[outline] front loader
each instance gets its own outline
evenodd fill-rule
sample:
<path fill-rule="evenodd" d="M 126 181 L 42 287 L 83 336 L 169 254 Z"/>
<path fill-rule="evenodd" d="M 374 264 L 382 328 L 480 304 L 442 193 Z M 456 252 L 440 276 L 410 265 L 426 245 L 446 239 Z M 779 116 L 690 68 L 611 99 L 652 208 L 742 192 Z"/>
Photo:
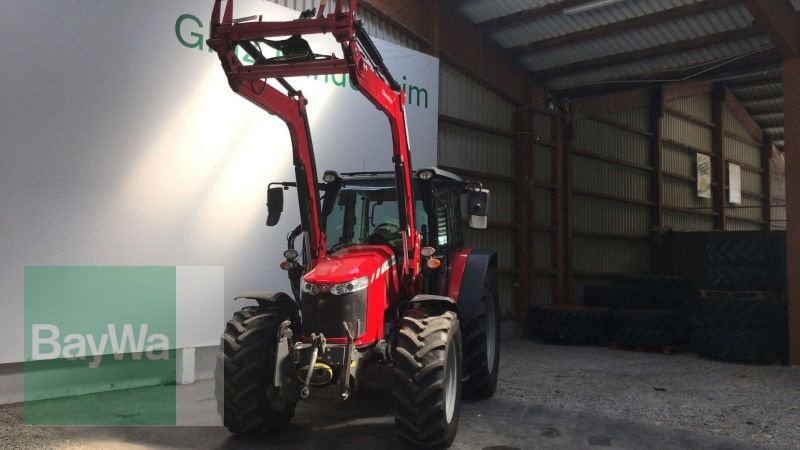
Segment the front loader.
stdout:
<path fill-rule="evenodd" d="M 233 0 L 215 0 L 208 44 L 218 55 L 232 90 L 286 123 L 291 138 L 296 180 L 269 185 L 267 225 L 277 225 L 282 210 L 285 190 L 296 188 L 301 222 L 288 236 L 281 268 L 287 272 L 293 294 L 254 291 L 236 297 L 255 300 L 259 306 L 246 306 L 229 321 L 222 338 L 216 373 L 218 409 L 228 430 L 244 434 L 281 430 L 293 417 L 297 403 L 320 389 L 331 389 L 344 401 L 360 388 L 368 364 L 392 370 L 395 421 L 398 438 L 407 445 L 429 448 L 450 446 L 457 432 L 461 397 L 486 398 L 494 394 L 498 377 L 499 329 L 495 273 L 498 259 L 492 250 L 464 248 L 464 225 L 486 228 L 489 192 L 477 184 L 436 168 L 412 169 L 405 114 L 405 94 L 390 73 L 356 15 L 356 0 L 348 0 L 322 1 L 318 10 L 304 11 L 296 21 L 266 22 L 259 16 L 237 19 L 233 15 Z M 388 118 L 393 143 L 392 170 L 383 172 L 340 173 L 329 169 L 318 179 L 304 95 L 289 84 L 288 77 L 348 73 L 355 88 Z M 341 46 L 343 57 L 315 54 L 303 35 L 331 34 Z M 245 66 L 236 54 L 240 48 L 256 63 Z M 266 57 L 262 48 L 278 49 L 278 56 Z"/>

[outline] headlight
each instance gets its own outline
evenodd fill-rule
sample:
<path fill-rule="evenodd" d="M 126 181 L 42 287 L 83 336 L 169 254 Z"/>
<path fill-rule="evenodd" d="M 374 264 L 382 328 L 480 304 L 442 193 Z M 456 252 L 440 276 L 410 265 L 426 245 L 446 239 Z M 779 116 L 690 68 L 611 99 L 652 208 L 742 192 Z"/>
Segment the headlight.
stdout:
<path fill-rule="evenodd" d="M 365 276 L 349 282 L 337 284 L 332 287 L 330 292 L 335 295 L 342 295 L 362 290 L 368 286 L 369 282 L 369 278 Z"/>
<path fill-rule="evenodd" d="M 321 292 L 318 286 L 312 283 L 303 280 L 302 285 L 302 291 L 309 294 L 313 295 L 317 295 Z"/>

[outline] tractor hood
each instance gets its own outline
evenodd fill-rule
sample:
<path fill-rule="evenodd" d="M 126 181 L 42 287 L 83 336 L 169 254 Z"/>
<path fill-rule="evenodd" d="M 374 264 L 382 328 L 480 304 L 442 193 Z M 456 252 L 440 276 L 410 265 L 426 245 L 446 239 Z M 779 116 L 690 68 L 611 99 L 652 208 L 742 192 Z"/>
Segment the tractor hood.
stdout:
<path fill-rule="evenodd" d="M 371 283 L 389 270 L 395 263 L 395 255 L 388 247 L 379 245 L 362 245 L 349 247 L 339 250 L 320 259 L 316 267 L 304 276 L 305 281 L 316 284 L 334 284 L 348 282 L 367 275 Z"/>

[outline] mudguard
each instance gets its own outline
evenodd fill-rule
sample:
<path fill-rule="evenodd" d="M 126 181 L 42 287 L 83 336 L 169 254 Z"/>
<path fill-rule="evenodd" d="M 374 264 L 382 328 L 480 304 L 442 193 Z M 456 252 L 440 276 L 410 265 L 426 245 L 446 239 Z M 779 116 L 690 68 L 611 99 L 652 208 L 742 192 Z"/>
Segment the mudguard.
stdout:
<path fill-rule="evenodd" d="M 480 304 L 484 281 L 489 274 L 490 269 L 496 269 L 497 265 L 497 258 L 496 254 L 493 250 L 477 249 L 473 249 L 469 254 L 464 268 L 458 293 L 457 300 L 461 321 L 466 320 L 475 319 L 482 311 Z"/>
<path fill-rule="evenodd" d="M 412 304 L 417 303 L 421 303 L 436 304 L 442 307 L 447 310 L 455 312 L 457 314 L 459 313 L 459 309 L 457 303 L 452 297 L 434 295 L 426 294 L 420 294 L 413 297 L 410 302 Z"/>
<path fill-rule="evenodd" d="M 288 317 L 292 324 L 292 330 L 297 336 L 302 328 L 302 313 L 300 307 L 294 299 L 285 293 L 281 292 L 261 291 L 247 291 L 234 298 L 235 300 L 244 299 L 252 299 L 258 302 L 259 307 L 265 307 L 274 305 L 279 306 Z"/>

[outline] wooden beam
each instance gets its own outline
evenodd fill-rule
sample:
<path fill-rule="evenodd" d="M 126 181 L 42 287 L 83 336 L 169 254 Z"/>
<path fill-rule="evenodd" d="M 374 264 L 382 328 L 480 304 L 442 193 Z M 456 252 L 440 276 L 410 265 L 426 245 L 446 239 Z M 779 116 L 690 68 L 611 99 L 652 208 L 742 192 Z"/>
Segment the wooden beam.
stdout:
<path fill-rule="evenodd" d="M 643 165 L 631 162 L 616 158 L 606 156 L 599 153 L 577 148 L 573 146 L 570 146 L 570 150 L 572 154 L 583 157 L 605 162 L 612 164 L 619 165 L 648 172 L 653 170 L 653 167 L 647 165 Z"/>
<path fill-rule="evenodd" d="M 553 14 L 560 13 L 565 9 L 587 3 L 587 0 L 563 0 L 561 1 L 530 8 L 510 14 L 498 17 L 477 23 L 479 29 L 484 32 L 488 32 L 518 24 L 525 22 L 531 22 L 543 17 Z"/>
<path fill-rule="evenodd" d="M 771 169 L 770 171 L 771 164 L 773 144 L 770 136 L 765 133 L 763 138 L 764 146 L 761 152 L 761 164 L 765 172 L 761 175 L 762 205 L 762 217 L 765 223 L 765 231 L 771 231 L 771 225 L 772 183 Z"/>
<path fill-rule="evenodd" d="M 663 87 L 664 93 L 664 102 L 668 103 L 678 99 L 712 93 L 713 89 L 713 83 L 698 81 L 687 81 L 685 82 L 668 84 Z"/>
<path fill-rule="evenodd" d="M 653 230 L 659 231 L 663 229 L 665 224 L 664 220 L 663 195 L 664 178 L 662 160 L 662 131 L 663 117 L 665 108 L 664 101 L 664 93 L 662 88 L 654 88 L 651 93 L 649 113 L 649 122 L 651 135 L 649 148 L 650 158 L 650 164 L 654 169 L 650 177 L 650 198 L 653 202 L 653 206 L 651 210 L 651 225 Z"/>
<path fill-rule="evenodd" d="M 715 217 L 715 230 L 726 231 L 726 181 L 727 177 L 724 138 L 723 111 L 726 94 L 726 88 L 721 82 L 715 85 L 712 97 L 712 120 L 716 125 L 712 130 L 712 153 L 717 157 L 712 159 L 712 179 L 715 179 L 717 184 L 712 187 L 712 203 L 717 214 Z"/>
<path fill-rule="evenodd" d="M 523 107 L 516 110 L 514 128 L 518 132 L 515 144 L 515 176 L 517 182 L 515 196 L 514 221 L 520 225 L 516 232 L 516 265 L 520 271 L 515 299 L 516 319 L 522 323 L 523 330 L 527 330 L 527 318 L 531 295 L 535 290 L 533 285 L 535 277 L 534 271 L 535 265 L 534 261 L 533 236 L 531 226 L 533 215 L 531 209 L 535 207 L 533 191 L 534 175 L 533 164 L 534 140 L 534 120 L 532 108 Z"/>
<path fill-rule="evenodd" d="M 800 56 L 800 26 L 797 13 L 789 0 L 743 0 L 744 5 L 753 17 L 757 25 L 769 36 L 771 41 L 783 56 Z"/>
<path fill-rule="evenodd" d="M 612 94 L 600 95 L 575 99 L 570 100 L 570 106 L 574 119 L 577 120 L 600 116 L 606 116 L 612 113 L 634 109 L 649 105 L 649 91 L 646 89 L 635 89 Z"/>
<path fill-rule="evenodd" d="M 634 85 L 641 89 L 644 86 L 665 85 L 665 99 L 669 101 L 674 99 L 668 94 L 669 86 L 696 82 L 698 89 L 702 88 L 709 78 L 718 80 L 734 77 L 743 72 L 752 73 L 755 67 L 768 68 L 780 63 L 781 59 L 773 50 L 764 50 L 728 63 L 704 72 L 695 64 L 691 64 L 666 70 L 633 75 L 612 80 L 599 80 L 585 85 L 562 89 L 557 94 L 569 98 L 579 98 L 613 93 L 631 89 Z M 713 63 L 709 62 L 707 66 L 711 67 Z"/>
<path fill-rule="evenodd" d="M 556 231 L 553 235 L 554 239 L 553 251 L 556 274 L 553 286 L 553 297 L 554 303 L 563 304 L 568 304 L 572 302 L 571 284 L 572 280 L 571 249 L 570 199 L 571 195 L 570 182 L 570 151 L 565 141 L 565 135 L 564 116 L 559 116 L 552 120 L 551 134 L 557 142 L 557 147 L 553 149 L 552 166 L 552 175 L 556 188 L 552 196 L 553 206 L 552 210 Z"/>
<path fill-rule="evenodd" d="M 752 38 L 763 34 L 757 30 L 749 28 L 737 29 L 703 36 L 696 38 L 649 47 L 633 51 L 598 57 L 573 63 L 541 70 L 535 72 L 539 79 L 547 79 L 562 76 L 581 71 L 592 70 L 617 64 L 632 62 L 638 60 L 691 50 L 720 43 Z"/>
<path fill-rule="evenodd" d="M 738 99 L 741 103 L 751 103 L 765 101 L 770 101 L 783 100 L 783 94 L 775 95 L 766 97 L 762 96 L 749 96 Z"/>
<path fill-rule="evenodd" d="M 505 130 L 453 117 L 442 114 L 439 114 L 439 122 L 448 124 L 485 133 L 507 138 L 513 139 L 517 136 L 513 131 Z"/>
<path fill-rule="evenodd" d="M 744 89 L 748 89 L 768 87 L 777 84 L 782 84 L 783 80 L 782 76 L 772 76 L 767 78 L 753 81 L 741 82 L 732 82 L 727 83 L 728 87 L 735 90 Z"/>
<path fill-rule="evenodd" d="M 665 108 L 665 112 L 672 116 L 682 119 L 707 128 L 713 128 L 717 125 L 712 122 L 696 117 L 679 109 L 669 108 Z"/>
<path fill-rule="evenodd" d="M 529 72 L 512 58 L 505 54 L 499 46 L 492 41 L 481 36 L 476 27 L 460 14 L 449 12 L 440 4 L 441 0 L 434 1 L 426 0 L 361 0 L 360 5 L 383 20 L 398 28 L 421 44 L 424 51 L 445 61 L 459 70 L 466 73 L 486 87 L 512 103 L 519 105 L 526 104 L 526 84 L 530 78 Z M 535 85 L 536 105 L 545 105 L 548 93 L 543 87 Z"/>
<path fill-rule="evenodd" d="M 791 365 L 800 366 L 800 127 L 787 127 L 784 146 L 785 154 L 786 205 L 787 223 L 786 229 L 787 251 L 787 294 L 789 318 L 788 322 L 790 355 L 789 360 Z M 786 89 L 785 95 L 784 112 L 786 123 L 795 124 L 800 123 L 800 89 Z M 785 86 L 800 86 L 800 57 L 785 59 L 783 73 Z"/>
<path fill-rule="evenodd" d="M 727 87 L 724 87 L 723 100 L 733 115 L 740 123 L 754 140 L 759 143 L 759 145 L 763 143 L 763 133 L 760 127 L 747 110 Z"/>
<path fill-rule="evenodd" d="M 497 181 L 507 183 L 516 184 L 518 180 L 514 177 L 507 176 L 484 172 L 471 170 L 452 166 L 437 164 L 437 167 L 443 170 L 448 171 L 470 180 L 481 179 Z"/>
<path fill-rule="evenodd" d="M 506 48 L 509 53 L 516 55 L 530 53 L 569 44 L 581 40 L 594 39 L 611 34 L 658 25 L 672 20 L 700 14 L 729 7 L 738 4 L 741 0 L 703 0 L 693 4 L 669 9 L 655 13 L 598 26 L 537 41 L 522 45 Z"/>

